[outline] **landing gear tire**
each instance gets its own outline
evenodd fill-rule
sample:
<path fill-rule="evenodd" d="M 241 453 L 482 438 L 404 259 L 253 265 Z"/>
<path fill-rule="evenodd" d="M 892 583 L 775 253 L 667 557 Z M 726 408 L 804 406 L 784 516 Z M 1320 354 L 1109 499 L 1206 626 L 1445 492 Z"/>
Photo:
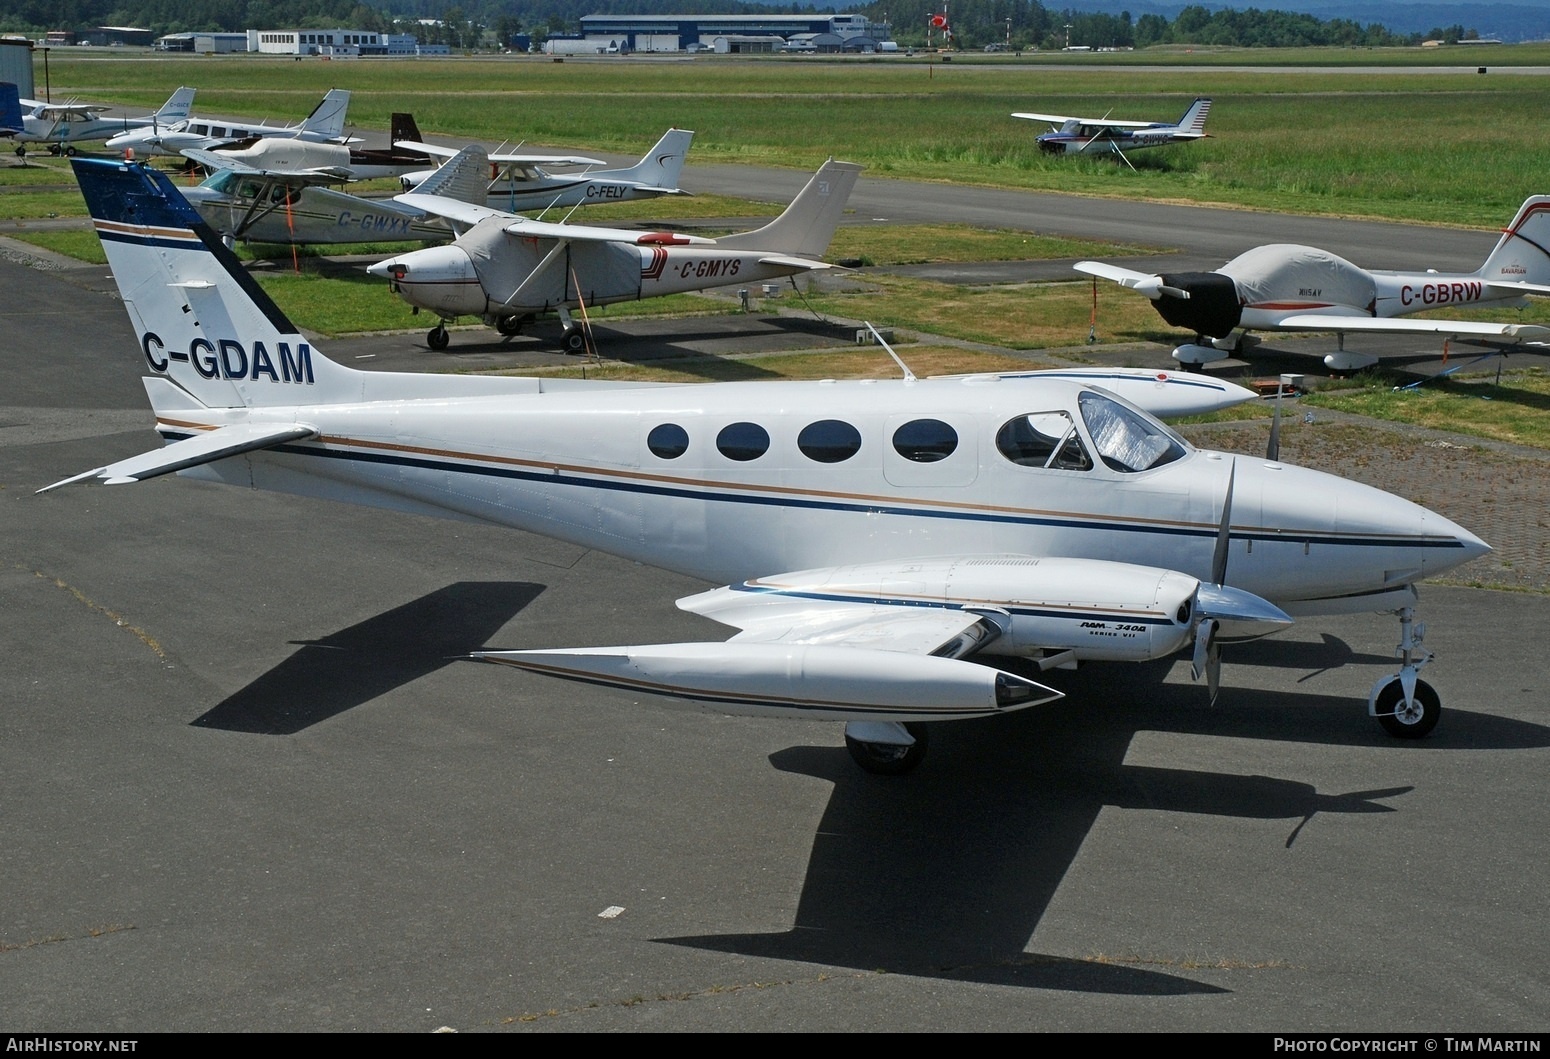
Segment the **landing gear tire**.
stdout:
<path fill-rule="evenodd" d="M 520 335 L 523 325 L 523 318 L 515 316 L 498 317 L 495 322 L 495 328 L 503 337 L 514 337 Z"/>
<path fill-rule="evenodd" d="M 586 353 L 586 340 L 583 331 L 579 328 L 573 328 L 565 331 L 562 337 L 561 344 L 565 353 L 574 355 Z"/>
<path fill-rule="evenodd" d="M 48 153 L 54 156 L 59 156 L 61 152 L 59 145 L 53 144 L 48 147 Z"/>
<path fill-rule="evenodd" d="M 444 326 L 438 326 L 427 333 L 427 343 L 433 351 L 442 351 L 448 348 L 450 341 L 450 336 Z"/>
<path fill-rule="evenodd" d="M 78 153 L 76 148 L 73 146 L 66 146 L 63 150 L 64 155 L 68 157 L 75 157 Z"/>
<path fill-rule="evenodd" d="M 1395 676 L 1379 691 L 1375 701 L 1375 708 L 1380 724 L 1391 737 L 1403 739 L 1420 739 L 1429 734 L 1437 724 L 1441 714 L 1440 698 L 1429 684 L 1421 680 L 1416 681 L 1413 702 L 1407 706 L 1400 677 Z"/>
<path fill-rule="evenodd" d="M 910 746 L 859 741 L 847 734 L 845 738 L 847 750 L 854 761 L 864 771 L 877 775 L 899 776 L 909 773 L 923 761 L 927 747 L 927 728 L 918 724 L 905 724 L 905 728 L 916 741 Z"/>
<path fill-rule="evenodd" d="M 25 145 L 18 144 L 15 148 L 15 153 L 18 158 L 25 159 L 27 154 L 27 150 Z"/>

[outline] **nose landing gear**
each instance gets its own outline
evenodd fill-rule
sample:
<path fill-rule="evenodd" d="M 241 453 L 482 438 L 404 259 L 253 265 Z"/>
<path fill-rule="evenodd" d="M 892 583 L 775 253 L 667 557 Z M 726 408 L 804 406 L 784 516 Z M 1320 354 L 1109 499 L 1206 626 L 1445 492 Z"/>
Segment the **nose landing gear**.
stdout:
<path fill-rule="evenodd" d="M 1433 659 L 1433 653 L 1421 649 L 1425 624 L 1414 622 L 1413 607 L 1404 607 L 1396 612 L 1401 624 L 1401 641 L 1396 650 L 1403 663 L 1398 673 L 1379 680 L 1371 690 L 1368 702 L 1369 715 L 1375 717 L 1390 736 L 1403 739 L 1420 739 L 1429 734 L 1435 727 L 1440 717 L 1440 697 L 1428 683 L 1418 678 L 1418 671 Z"/>

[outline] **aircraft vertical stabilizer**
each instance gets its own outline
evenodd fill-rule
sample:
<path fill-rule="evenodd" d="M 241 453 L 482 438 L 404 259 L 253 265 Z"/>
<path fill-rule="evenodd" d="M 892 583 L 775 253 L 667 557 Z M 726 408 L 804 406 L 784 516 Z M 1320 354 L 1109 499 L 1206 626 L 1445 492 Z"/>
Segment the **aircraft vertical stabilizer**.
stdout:
<path fill-rule="evenodd" d="M 432 195 L 480 206 L 485 203 L 488 188 L 487 177 L 490 167 L 487 153 L 482 146 L 472 145 L 464 148 L 418 185 L 414 193 L 418 195 Z"/>
<path fill-rule="evenodd" d="M 182 121 L 188 117 L 194 101 L 196 89 L 184 86 L 177 89 L 160 108 L 151 115 L 151 124 L 155 126 Z"/>
<path fill-rule="evenodd" d="M 677 190 L 682 169 L 694 135 L 691 130 L 669 129 L 653 148 L 634 166 L 619 175 L 624 179 L 638 180 L 655 188 Z"/>
<path fill-rule="evenodd" d="M 302 123 L 300 131 L 332 139 L 337 139 L 343 136 L 350 96 L 349 90 L 332 89 Z"/>
<path fill-rule="evenodd" d="M 71 162 L 149 366 L 207 407 L 234 408 L 360 399 L 359 373 L 336 364 L 318 354 L 163 173 L 141 165 L 76 158 Z"/>
<path fill-rule="evenodd" d="M 24 122 L 20 105 L 18 87 L 14 83 L 4 82 L 0 84 L 0 135 L 9 135 L 24 131 Z"/>
<path fill-rule="evenodd" d="M 1527 198 L 1478 273 L 1483 279 L 1550 286 L 1550 196 L 1541 195 Z"/>
<path fill-rule="evenodd" d="M 847 200 L 863 167 L 854 163 L 831 160 L 824 164 L 782 214 L 767 225 L 754 231 L 720 238 L 716 241 L 721 248 L 760 250 L 818 260 L 826 252 L 843 214 Z"/>

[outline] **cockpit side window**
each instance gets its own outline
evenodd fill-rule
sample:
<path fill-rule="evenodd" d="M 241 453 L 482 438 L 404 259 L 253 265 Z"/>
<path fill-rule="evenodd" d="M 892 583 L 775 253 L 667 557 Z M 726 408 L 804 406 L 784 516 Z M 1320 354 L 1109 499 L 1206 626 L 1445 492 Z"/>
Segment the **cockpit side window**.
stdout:
<path fill-rule="evenodd" d="M 1189 451 L 1187 443 L 1160 422 L 1102 394 L 1088 391 L 1079 395 L 1079 408 L 1099 457 L 1110 469 L 1127 473 L 1143 471 L 1177 460 Z"/>
<path fill-rule="evenodd" d="M 1069 415 L 1061 411 L 1020 415 L 1002 426 L 996 436 L 997 450 L 1009 461 L 1021 466 L 1068 470 L 1090 470 L 1092 463 Z"/>

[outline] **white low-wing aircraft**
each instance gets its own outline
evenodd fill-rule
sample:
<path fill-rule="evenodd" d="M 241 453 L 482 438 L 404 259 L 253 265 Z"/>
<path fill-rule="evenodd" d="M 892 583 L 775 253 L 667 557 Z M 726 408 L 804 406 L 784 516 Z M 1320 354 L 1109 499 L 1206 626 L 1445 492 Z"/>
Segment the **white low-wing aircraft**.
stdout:
<path fill-rule="evenodd" d="M 491 153 L 487 159 L 493 176 L 488 183 L 484 205 L 514 213 L 689 194 L 677 186 L 694 132 L 671 128 L 635 165 L 626 168 L 569 174 L 550 173 L 543 166 L 602 165 L 602 161 L 591 159 L 567 159 L 533 154 Z M 449 159 L 458 157 L 458 150 L 419 142 L 417 136 L 396 145 Z M 423 170 L 403 176 L 404 191 L 417 190 L 436 170 Z"/>
<path fill-rule="evenodd" d="M 1408 333 L 1458 337 L 1501 348 L 1550 340 L 1550 328 L 1529 324 L 1406 318 L 1413 314 L 1439 309 L 1514 308 L 1526 305 L 1526 296 L 1550 296 L 1550 195 L 1527 198 L 1479 270 L 1462 274 L 1366 270 L 1330 252 L 1297 244 L 1269 244 L 1249 250 L 1215 271 L 1204 273 L 1149 274 L 1094 261 L 1076 263 L 1076 271 L 1113 281 L 1148 296 L 1165 322 L 1196 332 L 1196 341 L 1178 346 L 1172 355 L 1182 363 L 1201 364 L 1221 359 L 1244 347 L 1245 331 L 1336 332 L 1339 348 L 1323 359 L 1335 371 L 1357 370 L 1377 363 L 1377 357 L 1344 350 L 1346 333 Z"/>
<path fill-rule="evenodd" d="M 1490 551 L 1474 534 L 1411 502 L 1325 473 L 1196 449 L 1140 407 L 1196 410 L 1240 401 L 1247 391 L 1201 376 L 1143 372 L 1012 373 L 870 381 L 637 384 L 579 380 L 360 372 L 326 359 L 268 299 L 165 175 L 137 165 L 78 159 L 74 167 L 150 371 L 145 385 L 165 447 L 66 478 L 126 484 L 173 472 L 234 484 L 520 528 L 727 585 L 678 602 L 739 630 L 730 641 L 478 652 L 479 660 L 684 700 L 719 712 L 844 720 L 848 747 L 865 769 L 906 772 L 925 752 L 919 722 L 985 717 L 1046 702 L 1059 694 L 1018 673 L 969 660 L 1005 654 L 1046 668 L 1090 661 L 1140 661 L 1193 651 L 1195 672 L 1217 683 L 1221 642 L 1256 637 L 1290 624 L 1291 615 L 1391 610 L 1401 617 L 1403 666 L 1374 687 L 1368 708 L 1393 735 L 1420 737 L 1438 721 L 1439 698 L 1416 674 L 1427 660 L 1412 619 L 1416 583 Z"/>
<path fill-rule="evenodd" d="M 349 90 L 333 89 L 328 92 L 310 114 L 299 125 L 273 126 L 263 122 L 201 118 L 188 115 L 179 121 L 132 129 L 108 139 L 105 145 L 108 149 L 143 158 L 159 155 L 177 157 L 189 149 L 209 150 L 267 137 L 283 137 L 318 142 L 346 142 L 345 125 L 350 95 Z"/>
<path fill-rule="evenodd" d="M 144 130 L 164 129 L 187 119 L 196 89 L 180 86 L 157 111 L 145 117 L 102 117 L 113 107 L 75 102 L 56 103 L 34 100 L 21 100 L 24 128 L 17 136 L 16 155 L 25 157 L 28 143 L 46 143 L 51 154 L 76 155 L 78 144 L 106 140 L 117 135 Z"/>
<path fill-rule="evenodd" d="M 462 232 L 453 243 L 395 256 L 370 266 L 366 271 L 389 280 L 393 289 L 410 305 L 435 313 L 443 321 L 426 336 L 431 349 L 445 349 L 450 342 L 444 323 L 460 316 L 477 316 L 509 337 L 542 314 L 559 314 L 564 326 L 562 346 L 571 353 L 586 349 L 586 336 L 570 315 L 571 309 L 739 284 L 750 284 L 833 267 L 819 260 L 829 245 L 861 167 L 851 163 L 827 161 L 780 216 L 757 230 L 713 239 L 672 233 L 544 222 L 439 195 L 442 183 L 463 180 L 469 172 L 483 172 L 487 163 L 484 149 L 471 145 L 446 164 L 415 192 L 395 197 L 403 205 L 445 218 Z"/>
<path fill-rule="evenodd" d="M 1177 123 L 1115 120 L 1110 118 L 1088 118 L 1049 114 L 1020 112 L 1011 115 L 1016 118 L 1047 122 L 1052 128 L 1035 139 L 1040 150 L 1051 154 L 1108 153 L 1116 155 L 1129 164 L 1128 153 L 1140 149 L 1189 142 L 1207 137 L 1205 125 L 1212 101 L 1207 98 L 1196 98 Z"/>

